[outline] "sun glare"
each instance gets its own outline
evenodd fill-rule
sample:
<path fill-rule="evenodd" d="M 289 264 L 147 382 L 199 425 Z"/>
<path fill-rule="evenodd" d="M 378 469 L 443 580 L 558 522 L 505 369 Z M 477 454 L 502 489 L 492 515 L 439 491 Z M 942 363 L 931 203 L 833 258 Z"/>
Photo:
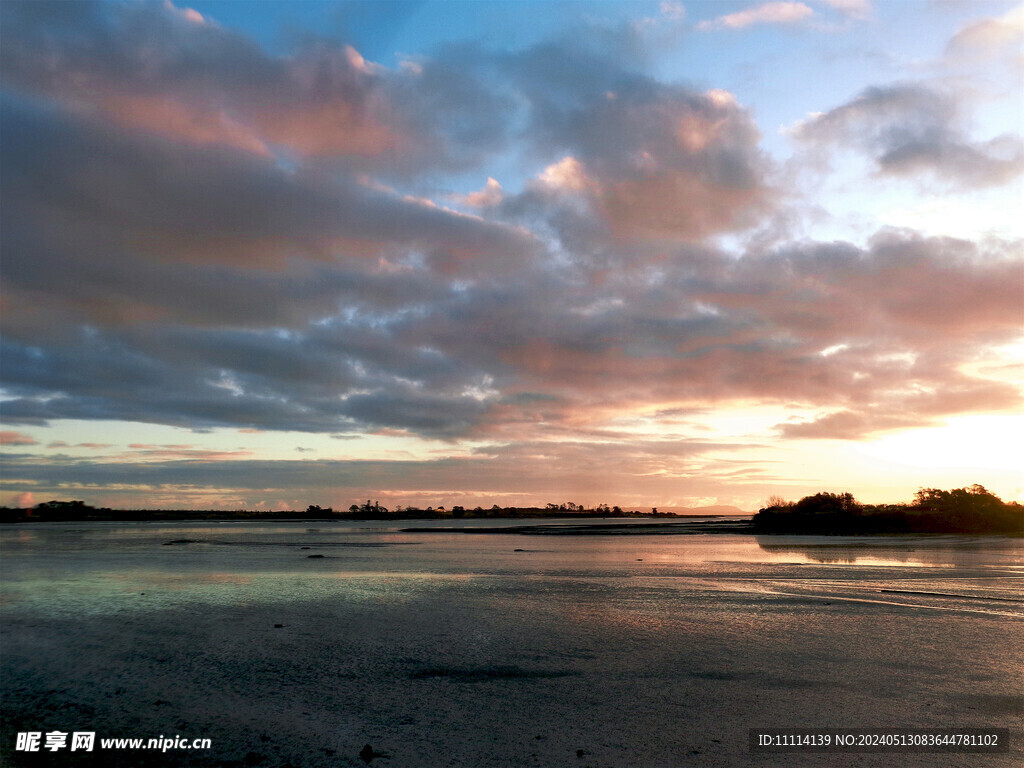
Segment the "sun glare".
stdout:
<path fill-rule="evenodd" d="M 872 457 L 907 466 L 934 468 L 983 468 L 989 470 L 1002 470 L 1024 474 L 1024 453 L 1020 437 L 1024 430 L 1024 414 L 1003 415 L 979 415 L 950 418 L 945 426 L 904 431 L 862 443 L 858 450 Z"/>

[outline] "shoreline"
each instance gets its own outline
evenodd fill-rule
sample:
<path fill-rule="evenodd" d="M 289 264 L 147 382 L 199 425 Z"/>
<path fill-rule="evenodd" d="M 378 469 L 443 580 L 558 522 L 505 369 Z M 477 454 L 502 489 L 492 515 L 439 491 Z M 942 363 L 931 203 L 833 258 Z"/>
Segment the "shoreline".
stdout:
<path fill-rule="evenodd" d="M 113 510 L 110 515 L 70 516 L 59 516 L 47 517 L 23 515 L 15 519 L 0 519 L 0 524 L 90 522 L 116 523 L 155 522 L 237 523 L 242 522 L 373 522 L 460 521 L 520 520 L 533 521 L 556 520 L 661 520 L 668 522 L 678 520 L 720 518 L 750 518 L 753 513 L 727 514 L 720 513 L 702 514 L 661 513 L 654 515 L 647 513 L 601 514 L 573 513 L 554 515 L 513 514 L 509 515 L 479 516 L 471 515 L 456 517 L 449 515 L 369 516 L 355 515 L 309 515 L 299 512 L 277 513 L 218 513 L 208 512 L 129 510 Z"/>
<path fill-rule="evenodd" d="M 712 522 L 702 523 L 694 521 L 688 522 L 640 523 L 617 523 L 586 525 L 558 524 L 499 527 L 413 527 L 399 529 L 404 533 L 452 533 L 475 534 L 510 534 L 555 536 L 634 535 L 688 535 L 733 533 L 738 534 L 754 534 L 754 529 L 749 519 L 727 521 L 719 519 Z M 701 516 L 700 519 L 706 519 L 714 516 Z"/>
<path fill-rule="evenodd" d="M 414 526 L 397 527 L 404 523 L 435 521 L 458 522 L 449 518 L 342 518 L 338 517 L 222 518 L 198 518 L 68 519 L 49 520 L 31 519 L 4 522 L 0 529 L 14 530 L 23 525 L 42 525 L 46 527 L 71 524 L 134 525 L 152 523 L 190 523 L 204 525 L 266 523 L 294 524 L 301 523 L 373 522 L 394 524 L 396 533 L 407 533 L 485 535 L 517 535 L 557 537 L 734 535 L 764 537 L 810 537 L 875 539 L 955 536 L 975 538 L 997 537 L 1024 538 L 1024 533 L 1000 531 L 977 531 L 939 530 L 921 531 L 849 530 L 765 530 L 758 527 L 750 515 L 709 514 L 705 515 L 680 515 L 655 522 L 589 522 L 608 520 L 638 520 L 638 517 L 576 517 L 562 516 L 542 518 L 523 517 L 461 518 L 464 522 L 489 521 L 525 521 L 523 525 L 485 526 L 474 525 Z"/>

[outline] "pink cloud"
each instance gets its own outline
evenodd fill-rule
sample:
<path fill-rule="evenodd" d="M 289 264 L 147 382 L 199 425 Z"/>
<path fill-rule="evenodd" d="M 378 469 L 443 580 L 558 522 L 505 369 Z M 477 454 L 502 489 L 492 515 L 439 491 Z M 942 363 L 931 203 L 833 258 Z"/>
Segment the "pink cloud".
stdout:
<path fill-rule="evenodd" d="M 825 4 L 845 15 L 855 19 L 865 19 L 871 16 L 873 9 L 871 0 L 823 0 Z"/>
<path fill-rule="evenodd" d="M 473 207 L 491 207 L 500 203 L 504 196 L 501 184 L 493 178 L 489 177 L 485 185 L 482 189 L 473 192 L 466 195 L 462 198 L 462 202 L 467 205 Z"/>
<path fill-rule="evenodd" d="M 128 446 L 131 450 L 141 450 L 145 451 L 160 450 L 190 450 L 193 446 L 189 444 L 166 444 L 162 445 L 133 443 Z"/>
<path fill-rule="evenodd" d="M 112 447 L 112 444 L 105 444 L 90 442 L 79 443 L 72 445 L 64 441 L 53 441 L 46 446 L 49 448 L 81 448 L 101 450 Z"/>
<path fill-rule="evenodd" d="M 711 21 L 704 21 L 697 25 L 697 29 L 703 31 L 723 28 L 738 29 L 758 24 L 791 24 L 807 18 L 814 14 L 813 9 L 801 2 L 770 2 L 742 11 L 721 16 Z"/>
<path fill-rule="evenodd" d="M 590 106 L 580 121 L 586 129 L 578 151 L 547 167 L 535 180 L 537 193 L 586 200 L 615 237 L 643 240 L 698 241 L 711 234 L 745 228 L 772 205 L 772 196 L 762 183 L 763 170 L 756 147 L 761 134 L 730 92 L 715 89 L 701 94 L 666 88 L 642 95 L 610 93 Z"/>
<path fill-rule="evenodd" d="M 286 81 L 264 95 L 226 92 L 213 96 L 200 92 L 177 93 L 175 89 L 162 90 L 159 85 L 127 87 L 115 82 L 97 82 L 90 91 L 88 107 L 102 111 L 110 119 L 126 127 L 152 132 L 180 141 L 203 145 L 220 144 L 263 156 L 271 157 L 270 144 L 281 145 L 300 155 L 312 157 L 333 156 L 375 157 L 385 153 L 397 153 L 410 144 L 373 115 L 375 111 L 388 111 L 382 96 L 341 92 L 326 94 L 317 91 L 305 69 L 318 67 L 319 62 L 298 59 L 290 62 Z M 65 96 L 73 102 L 82 102 L 84 98 L 79 92 L 68 92 Z M 351 77 L 357 80 L 367 78 L 363 72 L 357 70 Z"/>
<path fill-rule="evenodd" d="M 311 45 L 290 56 L 271 56 L 238 34 L 211 23 L 196 10 L 165 4 L 135 4 L 112 8 L 106 20 L 84 14 L 75 43 L 33 40 L 38 29 L 26 29 L 25 43 L 11 54 L 9 71 L 12 79 L 51 94 L 85 115 L 100 116 L 124 127 L 198 145 L 223 145 L 266 157 L 271 155 L 270 144 L 286 147 L 291 153 L 306 157 L 343 156 L 366 158 L 417 148 L 388 117 L 396 111 L 375 65 L 369 63 L 351 46 Z"/>
<path fill-rule="evenodd" d="M 583 164 L 576 158 L 569 156 L 547 167 L 538 178 L 541 183 L 555 190 L 562 190 L 570 192 L 582 192 L 591 191 L 596 188 L 595 182 L 589 177 Z"/>
<path fill-rule="evenodd" d="M 711 183 L 686 173 L 660 172 L 645 178 L 614 181 L 605 187 L 599 201 L 599 209 L 616 235 L 634 237 L 665 237 L 698 240 L 714 233 L 729 230 L 751 221 L 750 215 L 763 198 L 762 191 L 756 188 L 738 189 Z"/>
<path fill-rule="evenodd" d="M 991 58 L 1010 50 L 1024 39 L 1024 6 L 1017 6 L 1000 17 L 979 19 L 966 24 L 950 41 L 947 48 L 947 54 L 960 57 Z"/>
<path fill-rule="evenodd" d="M 134 452 L 123 456 L 123 458 L 132 460 L 143 457 L 147 460 L 211 462 L 245 458 L 253 455 L 252 451 L 244 450 L 225 451 L 202 449 L 193 449 L 186 446 L 178 446 L 152 447 L 138 446 L 133 448 Z"/>
<path fill-rule="evenodd" d="M 0 431 L 0 445 L 25 446 L 38 444 L 37 440 L 26 434 L 14 431 Z"/>
<path fill-rule="evenodd" d="M 1008 411 L 1021 406 L 1022 392 L 1011 384 L 964 373 L 960 369 L 988 344 L 1009 343 L 1019 336 L 1024 307 L 1024 264 L 1000 257 L 1000 246 L 983 253 L 967 242 L 916 238 L 893 232 L 880 234 L 866 251 L 828 246 L 705 265 L 691 279 L 706 286 L 690 295 L 692 310 L 675 298 L 675 323 L 666 319 L 670 306 L 659 305 L 659 290 L 621 295 L 625 300 L 548 336 L 529 336 L 507 345 L 499 355 L 521 377 L 516 392 L 543 392 L 550 397 L 523 402 L 521 420 L 504 407 L 491 414 L 497 424 L 599 424 L 618 412 L 743 400 L 788 403 L 827 409 L 832 413 L 813 422 L 784 425 L 780 431 L 787 437 L 832 436 L 852 439 L 870 432 L 931 423 L 946 414 Z"/>
<path fill-rule="evenodd" d="M 219 144 L 236 148 L 255 154 L 269 157 L 271 153 L 266 143 L 253 128 L 231 118 L 224 109 L 215 105 L 177 100 L 173 96 L 126 93 L 110 89 L 104 97 L 97 99 L 96 103 L 110 119 L 126 127 L 140 129 L 163 135 L 173 139 L 198 144 Z"/>

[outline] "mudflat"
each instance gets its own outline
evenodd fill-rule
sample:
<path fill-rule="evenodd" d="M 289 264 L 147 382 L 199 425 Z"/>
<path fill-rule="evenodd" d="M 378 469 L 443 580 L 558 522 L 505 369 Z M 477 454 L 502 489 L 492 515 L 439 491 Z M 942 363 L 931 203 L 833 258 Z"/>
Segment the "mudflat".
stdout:
<path fill-rule="evenodd" d="M 3 712 L 0 753 L 6 766 L 364 766 L 564 766 L 600 768 L 703 765 L 1012 766 L 1021 764 L 1024 703 L 1024 547 L 1021 540 L 1001 537 L 760 537 L 736 535 L 494 536 L 407 532 L 372 524 L 274 524 L 18 525 L 3 530 L 2 674 Z M 750 728 L 911 729 L 1009 728 L 1010 752 L 998 754 L 759 754 L 748 749 Z M 95 732 L 94 750 L 18 751 L 18 733 Z M 209 749 L 101 748 L 103 738 L 159 738 L 178 744 L 209 738 Z"/>

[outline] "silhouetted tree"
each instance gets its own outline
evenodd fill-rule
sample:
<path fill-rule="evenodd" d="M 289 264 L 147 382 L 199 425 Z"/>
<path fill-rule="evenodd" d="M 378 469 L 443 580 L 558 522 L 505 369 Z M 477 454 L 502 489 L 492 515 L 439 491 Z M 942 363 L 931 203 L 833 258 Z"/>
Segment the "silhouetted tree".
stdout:
<path fill-rule="evenodd" d="M 913 505 L 859 505 L 850 494 L 821 493 L 802 498 L 795 503 L 772 499 L 776 503 L 759 511 L 753 518 L 754 531 L 765 533 L 814 533 L 837 534 L 886 533 L 959 533 L 1024 534 L 1024 508 L 1017 504 L 1006 504 L 979 484 L 949 491 L 931 488 L 918 490 Z"/>

